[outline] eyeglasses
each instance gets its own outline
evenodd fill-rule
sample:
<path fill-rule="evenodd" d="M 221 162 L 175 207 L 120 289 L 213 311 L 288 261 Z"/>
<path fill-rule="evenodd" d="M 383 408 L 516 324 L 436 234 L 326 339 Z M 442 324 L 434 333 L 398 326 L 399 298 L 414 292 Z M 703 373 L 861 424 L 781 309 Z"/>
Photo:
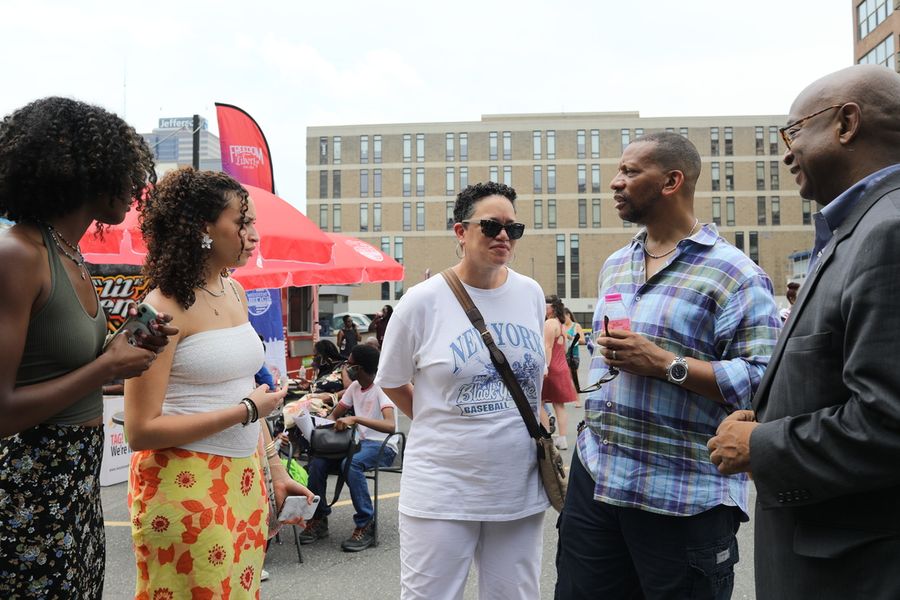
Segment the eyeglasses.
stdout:
<path fill-rule="evenodd" d="M 512 240 L 517 240 L 523 236 L 525 229 L 525 225 L 521 223 L 511 223 L 505 225 L 495 220 L 489 219 L 483 219 L 478 221 L 468 220 L 460 221 L 466 224 L 476 224 L 480 225 L 483 234 L 488 237 L 495 238 L 500 234 L 501 230 L 505 230 L 508 236 Z"/>
<path fill-rule="evenodd" d="M 814 117 L 833 109 L 842 107 L 844 104 L 835 104 L 813 113 L 795 121 L 779 129 L 779 132 L 788 150 L 791 150 L 791 143 L 806 122 Z"/>
<path fill-rule="evenodd" d="M 584 389 L 580 387 L 577 370 L 573 369 L 570 371 L 572 376 L 573 382 L 578 393 L 585 393 L 594 391 L 599 389 L 605 384 L 610 382 L 616 378 L 620 373 L 619 369 L 613 366 L 609 366 L 607 371 L 598 381 Z M 569 350 L 569 354 L 574 353 L 577 344 L 580 337 L 580 333 L 576 333 L 570 346 Z M 604 316 L 604 328 L 606 336 L 609 337 L 609 330 L 608 328 L 609 320 L 608 316 Z"/>

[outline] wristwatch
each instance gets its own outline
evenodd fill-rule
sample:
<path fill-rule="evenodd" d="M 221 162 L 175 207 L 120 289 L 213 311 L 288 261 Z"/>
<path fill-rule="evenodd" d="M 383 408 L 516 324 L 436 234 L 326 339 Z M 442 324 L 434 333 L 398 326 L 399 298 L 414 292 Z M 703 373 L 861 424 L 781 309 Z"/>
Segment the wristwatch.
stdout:
<path fill-rule="evenodd" d="M 670 363 L 666 369 L 666 377 L 667 381 L 680 385 L 686 381 L 688 374 L 688 364 L 684 357 L 676 356 L 674 360 Z"/>

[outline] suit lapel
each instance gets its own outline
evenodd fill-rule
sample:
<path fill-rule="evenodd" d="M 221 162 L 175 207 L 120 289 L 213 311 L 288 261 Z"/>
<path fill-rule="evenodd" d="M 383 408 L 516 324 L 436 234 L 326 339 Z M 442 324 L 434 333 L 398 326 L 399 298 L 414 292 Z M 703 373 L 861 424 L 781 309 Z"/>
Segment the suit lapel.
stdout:
<path fill-rule="evenodd" d="M 864 215 L 886 194 L 900 188 L 900 172 L 887 177 L 873 189 L 867 192 L 857 203 L 823 249 L 822 254 L 811 273 L 807 277 L 801 288 L 797 300 L 791 309 L 791 313 L 780 334 L 765 373 L 752 403 L 754 411 L 758 413 L 765 408 L 768 398 L 768 393 L 786 344 L 808 300 L 812 295 L 818 282 L 823 275 L 832 259 L 837 247 L 850 236 Z"/>

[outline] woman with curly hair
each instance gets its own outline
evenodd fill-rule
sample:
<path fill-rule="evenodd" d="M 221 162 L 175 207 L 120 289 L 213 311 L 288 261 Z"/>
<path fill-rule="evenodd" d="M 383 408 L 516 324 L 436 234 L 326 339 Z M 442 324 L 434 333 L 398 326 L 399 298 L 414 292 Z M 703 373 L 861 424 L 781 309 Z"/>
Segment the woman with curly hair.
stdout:
<path fill-rule="evenodd" d="M 152 156 L 144 140 L 125 121 L 99 107 L 54 96 L 31 102 L 0 121 L 0 215 L 18 222 L 0 235 L 0 411 L 0 555 L 0 598 L 29 597 L 101 598 L 104 578 L 105 538 L 98 480 L 103 448 L 102 385 L 112 379 L 134 377 L 148 368 L 174 328 L 164 325 L 170 318 L 162 314 L 152 326 L 158 334 L 139 337 L 137 346 L 118 335 L 104 351 L 107 320 L 77 244 L 91 223 L 117 224 L 123 221 L 133 201 L 155 177 Z"/>
<path fill-rule="evenodd" d="M 139 378 L 125 382 L 125 429 L 133 451 L 128 496 L 137 569 L 136 597 L 257 597 L 267 535 L 270 497 L 279 509 L 287 495 L 305 495 L 311 502 L 313 494 L 289 477 L 277 456 L 267 430 L 258 423 L 280 405 L 288 389 L 269 390 L 266 384 L 255 387 L 254 376 L 265 359 L 262 344 L 249 322 L 246 292 L 227 272 L 246 263 L 259 240 L 255 227 L 255 208 L 245 189 L 226 174 L 182 168 L 165 175 L 141 213 L 141 229 L 149 250 L 144 267 L 151 289 L 146 301 L 171 315 L 180 332 L 151 368 Z M 268 497 L 260 462 L 274 479 Z"/>
<path fill-rule="evenodd" d="M 577 401 L 577 396 L 566 359 L 566 337 L 564 328 L 565 318 L 565 307 L 557 295 L 550 295 L 545 298 L 546 306 L 546 318 L 544 328 L 544 346 L 547 359 L 547 371 L 542 389 L 542 403 L 552 403 L 556 415 L 557 433 L 554 437 L 554 445 L 561 450 L 568 450 L 567 437 L 568 417 L 565 404 Z"/>

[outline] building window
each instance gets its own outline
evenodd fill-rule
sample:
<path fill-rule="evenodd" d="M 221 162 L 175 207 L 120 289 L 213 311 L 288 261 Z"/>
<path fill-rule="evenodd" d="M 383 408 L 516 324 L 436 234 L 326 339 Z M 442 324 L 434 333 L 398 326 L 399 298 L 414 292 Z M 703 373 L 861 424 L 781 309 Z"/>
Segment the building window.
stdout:
<path fill-rule="evenodd" d="M 762 161 L 756 161 L 756 190 L 765 190 L 765 163 Z"/>
<path fill-rule="evenodd" d="M 726 197 L 726 226 L 735 226 L 735 201 L 734 197 Z"/>
<path fill-rule="evenodd" d="M 774 190 L 778 190 L 780 188 L 779 169 L 780 168 L 779 161 L 770 161 L 770 189 Z"/>
<path fill-rule="evenodd" d="M 601 228 L 601 199 L 592 199 L 592 228 Z"/>
<path fill-rule="evenodd" d="M 547 155 L 546 158 L 549 160 L 556 160 L 556 141 L 555 130 L 548 130 L 546 133 Z"/>
<path fill-rule="evenodd" d="M 362 135 L 360 138 L 360 149 L 359 153 L 360 157 L 360 163 L 364 164 L 368 163 L 369 159 L 369 137 L 366 135 Z"/>
<path fill-rule="evenodd" d="M 425 135 L 419 132 L 416 136 L 416 162 L 425 162 Z"/>
<path fill-rule="evenodd" d="M 416 196 L 425 196 L 425 170 L 422 166 L 416 169 Z"/>
<path fill-rule="evenodd" d="M 328 230 L 328 206 L 325 204 L 320 204 L 319 209 L 319 228 L 323 230 Z"/>
<path fill-rule="evenodd" d="M 381 249 L 384 254 L 391 255 L 390 238 L 386 236 L 381 238 Z M 381 300 L 390 300 L 390 284 L 387 282 L 383 282 L 381 285 Z"/>
<path fill-rule="evenodd" d="M 757 155 L 761 155 L 765 154 L 765 149 L 764 128 L 761 126 L 755 126 L 755 150 Z"/>
<path fill-rule="evenodd" d="M 538 130 L 533 130 L 533 160 L 541 160 L 541 132 Z"/>
<path fill-rule="evenodd" d="M 725 162 L 725 187 L 726 191 L 734 191 L 734 169 L 733 162 Z"/>
<path fill-rule="evenodd" d="M 323 199 L 327 198 L 328 184 L 328 172 L 322 169 L 319 173 L 319 197 Z"/>
<path fill-rule="evenodd" d="M 453 161 L 455 158 L 455 141 L 453 133 L 447 133 L 445 137 L 445 161 Z"/>
<path fill-rule="evenodd" d="M 578 228 L 587 228 L 587 208 L 586 199 L 578 199 Z"/>
<path fill-rule="evenodd" d="M 718 156 L 720 152 L 719 147 L 719 127 L 710 127 L 710 156 Z"/>
<path fill-rule="evenodd" d="M 382 169 L 373 169 L 373 193 L 374 197 L 382 197 Z"/>
<path fill-rule="evenodd" d="M 780 225 L 780 196 L 771 196 L 771 213 L 772 225 Z"/>
<path fill-rule="evenodd" d="M 333 181 L 332 198 L 341 198 L 341 171 L 335 170 L 333 173 Z"/>
<path fill-rule="evenodd" d="M 327 164 L 328 148 L 328 137 L 319 137 L 319 164 Z"/>
<path fill-rule="evenodd" d="M 592 173 L 591 178 L 591 185 L 592 193 L 599 193 L 601 185 L 600 178 L 600 165 L 592 165 L 591 170 Z"/>
<path fill-rule="evenodd" d="M 503 166 L 503 183 L 508 186 L 512 187 L 512 166 Z"/>
<path fill-rule="evenodd" d="M 360 203 L 359 208 L 359 231 L 364 232 L 368 232 L 368 203 Z"/>
<path fill-rule="evenodd" d="M 446 167 L 445 174 L 445 187 L 446 195 L 452 195 L 456 192 L 454 190 L 455 184 L 455 171 L 454 167 Z"/>
<path fill-rule="evenodd" d="M 620 136 L 621 134 L 621 148 L 623 152 L 630 142 L 630 129 L 621 129 Z"/>
<path fill-rule="evenodd" d="M 503 160 L 511 160 L 512 156 L 511 137 L 511 131 L 503 131 Z"/>
<path fill-rule="evenodd" d="M 712 211 L 711 218 L 713 223 L 718 226 L 721 226 L 721 197 L 712 197 Z"/>
<path fill-rule="evenodd" d="M 403 134 L 402 139 L 402 158 L 403 162 L 411 162 L 412 144 L 412 139 L 411 134 Z"/>
<path fill-rule="evenodd" d="M 468 167 L 459 167 L 459 188 L 461 192 L 469 185 L 468 180 Z"/>
<path fill-rule="evenodd" d="M 455 202 L 451 201 L 447 201 L 445 205 L 446 227 L 447 230 L 452 230 L 455 222 L 454 211 L 455 206 Z"/>
<path fill-rule="evenodd" d="M 744 252 L 744 232 L 735 232 L 735 247 Z"/>
<path fill-rule="evenodd" d="M 565 235 L 560 234 L 556 236 L 556 268 L 557 266 L 556 275 L 556 294 L 561 298 L 566 298 L 566 292 Z"/>
<path fill-rule="evenodd" d="M 778 143 L 779 135 L 777 126 L 769 126 L 769 154 L 775 155 L 779 154 L 779 147 Z"/>
<path fill-rule="evenodd" d="M 586 193 L 586 165 L 581 164 L 577 166 L 577 193 Z"/>
<path fill-rule="evenodd" d="M 889 34 L 886 38 L 865 55 L 859 59 L 858 64 L 875 64 L 884 66 L 894 70 L 896 62 L 894 48 L 894 34 Z"/>
<path fill-rule="evenodd" d="M 687 138 L 689 137 L 689 129 L 686 127 L 683 127 L 679 128 L 679 134 L 684 137 Z"/>
<path fill-rule="evenodd" d="M 811 225 L 811 204 L 810 200 L 804 199 L 802 201 L 802 225 Z"/>
<path fill-rule="evenodd" d="M 543 229 L 543 211 L 542 200 L 538 199 L 534 199 L 534 225 L 535 229 Z"/>
<path fill-rule="evenodd" d="M 416 204 L 416 230 L 421 231 L 425 229 L 425 203 L 419 200 Z"/>
<path fill-rule="evenodd" d="M 382 228 L 382 206 L 380 202 L 373 203 L 373 231 L 380 232 Z"/>
<path fill-rule="evenodd" d="M 570 288 L 570 298 L 576 298 L 580 297 L 580 242 L 578 234 L 570 234 Z"/>
<path fill-rule="evenodd" d="M 459 161 L 468 161 L 468 137 L 467 133 L 459 133 Z"/>
<path fill-rule="evenodd" d="M 674 127 L 666 127 L 665 130 L 668 133 L 674 133 Z"/>
<path fill-rule="evenodd" d="M 755 263 L 759 264 L 759 234 L 755 231 L 750 231 L 749 234 L 749 256 L 751 260 Z"/>
<path fill-rule="evenodd" d="M 341 140 L 341 136 L 334 136 L 333 141 L 333 164 L 337 165 L 341 164 L 342 146 Z"/>
<path fill-rule="evenodd" d="M 598 129 L 591 129 L 591 158 L 595 159 L 600 157 L 600 133 Z"/>
<path fill-rule="evenodd" d="M 368 178 L 368 169 L 361 169 L 359 175 L 360 175 L 359 186 L 360 197 L 367 197 L 369 193 Z"/>
<path fill-rule="evenodd" d="M 404 260 L 404 238 L 399 236 L 394 238 L 394 258 L 398 263 L 403 264 Z M 394 289 L 396 299 L 400 299 L 404 293 L 403 280 L 395 282 Z"/>
<path fill-rule="evenodd" d="M 576 131 L 576 154 L 578 159 L 585 159 L 585 144 L 586 140 L 585 131 L 581 129 Z"/>
<path fill-rule="evenodd" d="M 548 199 L 547 204 L 547 226 L 551 229 L 555 229 L 557 225 L 556 199 Z"/>
<path fill-rule="evenodd" d="M 724 127 L 724 152 L 726 156 L 733 155 L 733 127 Z"/>
<path fill-rule="evenodd" d="M 332 230 L 335 232 L 340 232 L 342 227 L 341 210 L 341 204 L 334 204 L 332 208 Z"/>
<path fill-rule="evenodd" d="M 288 319 L 288 332 L 293 333 L 308 333 L 313 332 L 312 313 L 309 309 L 313 303 L 313 295 L 314 291 L 311 285 L 303 287 L 291 287 L 287 289 L 288 301 L 288 309 L 287 313 Z"/>
<path fill-rule="evenodd" d="M 402 202 L 402 227 L 403 231 L 411 231 L 411 202 Z"/>
<path fill-rule="evenodd" d="M 712 191 L 716 191 L 720 190 L 720 162 L 711 162 L 711 187 Z"/>
<path fill-rule="evenodd" d="M 542 167 L 538 165 L 533 165 L 533 193 L 542 193 Z"/>
<path fill-rule="evenodd" d="M 757 225 L 766 225 L 767 217 L 767 213 L 766 200 L 765 196 L 757 196 Z"/>
<path fill-rule="evenodd" d="M 556 193 L 556 188 L 557 184 L 556 179 L 556 165 L 547 165 L 547 189 L 548 193 Z"/>
<path fill-rule="evenodd" d="M 498 156 L 498 132 L 494 131 L 489 132 L 489 160 L 497 160 Z"/>
<path fill-rule="evenodd" d="M 375 163 L 382 163 L 382 135 L 373 135 L 373 158 Z"/>
<path fill-rule="evenodd" d="M 640 137 L 644 135 L 644 129 L 642 128 L 635 128 L 634 133 L 634 139 L 636 140 L 640 138 Z"/>
<path fill-rule="evenodd" d="M 411 168 L 404 168 L 402 171 L 402 196 L 407 197 L 411 196 Z"/>
<path fill-rule="evenodd" d="M 894 4 L 893 0 L 863 0 L 857 7 L 858 40 L 862 40 L 890 15 L 894 9 Z"/>

